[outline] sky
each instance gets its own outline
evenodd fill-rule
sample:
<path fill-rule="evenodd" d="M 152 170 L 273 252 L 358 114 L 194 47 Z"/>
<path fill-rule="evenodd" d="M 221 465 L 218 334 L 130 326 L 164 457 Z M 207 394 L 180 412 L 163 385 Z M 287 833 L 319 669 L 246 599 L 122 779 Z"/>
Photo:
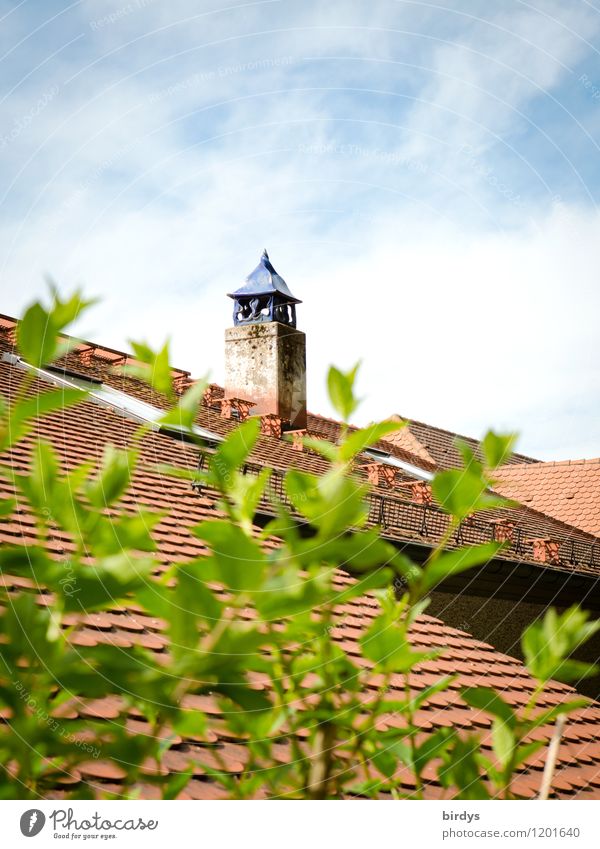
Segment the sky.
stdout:
<path fill-rule="evenodd" d="M 324 384 L 329 363 L 345 369 L 361 359 L 359 424 L 396 413 L 479 438 L 489 428 L 520 431 L 519 451 L 547 460 L 600 456 L 600 211 L 600 8 L 587 0 L 438 0 L 263 0 L 237 3 L 220 0 L 25 0 L 0 2 L 0 312 L 15 316 L 46 291 L 45 275 L 51 275 L 65 294 L 79 285 L 102 300 L 75 328 L 80 336 L 122 350 L 133 337 L 157 344 L 170 337 L 174 365 L 222 383 L 224 331 L 231 323 L 231 302 L 226 296 L 255 268 L 264 247 L 300 304 L 297 324 L 307 335 L 309 409 L 331 415 Z"/>

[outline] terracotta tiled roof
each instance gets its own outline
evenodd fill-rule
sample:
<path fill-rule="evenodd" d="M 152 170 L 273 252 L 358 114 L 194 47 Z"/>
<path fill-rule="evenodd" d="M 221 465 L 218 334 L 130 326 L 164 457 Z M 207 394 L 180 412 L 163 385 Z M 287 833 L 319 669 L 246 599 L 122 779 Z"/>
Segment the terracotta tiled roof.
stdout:
<path fill-rule="evenodd" d="M 489 540 L 494 533 L 493 523 L 503 517 L 515 523 L 515 534 L 502 553 L 506 560 L 534 560 L 533 540 L 542 537 L 559 541 L 559 561 L 546 567 L 600 574 L 600 549 L 593 537 L 526 507 L 514 507 L 476 517 L 463 528 L 456 542 L 477 543 Z M 393 539 L 434 543 L 445 530 L 445 516 L 434 506 L 414 503 L 406 486 L 407 482 L 414 479 L 409 472 L 398 472 L 396 487 L 381 486 L 374 488 L 370 497 L 372 522 L 385 526 L 386 535 Z M 104 348 L 91 342 L 84 342 L 62 361 L 62 367 L 94 378 L 158 407 L 165 406 L 167 401 L 145 384 L 119 373 L 113 366 L 114 362 L 122 364 L 128 357 L 127 353 Z M 317 453 L 293 450 L 291 441 L 261 435 L 250 460 L 283 471 L 292 466 L 317 474 L 327 469 L 327 462 Z M 221 388 L 212 383 L 213 406 L 201 406 L 197 420 L 199 425 L 221 435 L 227 434 L 236 424 L 235 420 L 221 418 L 220 410 Z M 308 413 L 308 433 L 335 442 L 341 434 L 341 423 L 329 418 Z M 452 446 L 455 434 L 425 425 L 418 426 L 439 435 L 437 440 L 431 440 L 439 457 L 441 450 L 453 463 L 458 454 Z M 417 452 L 408 452 L 406 446 L 397 446 L 389 438 L 378 446 L 422 468 L 428 465 Z M 15 320 L 0 316 L 0 351 L 13 349 Z M 176 368 L 175 377 L 183 375 L 190 382 L 189 372 Z M 469 440 L 474 448 L 478 444 L 473 440 Z M 409 424 L 411 434 L 415 422 Z M 359 467 L 357 474 L 364 474 Z"/>
<path fill-rule="evenodd" d="M 454 444 L 457 438 L 462 440 L 478 453 L 478 441 L 472 438 L 399 415 L 393 415 L 393 419 L 407 422 L 407 429 L 401 432 L 411 434 L 403 437 L 408 447 L 409 441 L 414 447 L 414 453 L 416 457 L 423 453 L 433 459 L 434 464 L 441 469 L 462 466 L 462 459 Z M 531 463 L 537 462 L 533 459 L 522 454 L 514 453 L 508 462 L 512 465 Z"/>
<path fill-rule="evenodd" d="M 498 471 L 498 482 L 496 489 L 502 494 L 549 516 L 600 537 L 600 458 L 592 459 L 557 462 L 540 462 L 532 464 L 505 466 Z"/>
<path fill-rule="evenodd" d="M 412 638 L 416 648 L 427 649 L 437 647 L 445 649 L 444 656 L 423 664 L 410 676 L 411 692 L 414 696 L 446 674 L 457 673 L 458 677 L 449 690 L 435 696 L 417 716 L 416 721 L 424 735 L 439 727 L 450 727 L 482 734 L 487 753 L 491 755 L 490 717 L 469 707 L 460 698 L 459 691 L 462 686 L 494 686 L 515 709 L 525 705 L 535 686 L 520 662 L 432 617 L 422 615 L 413 627 Z M 192 764 L 193 777 L 180 798 L 218 799 L 224 793 L 203 773 L 202 762 L 235 775 L 241 772 L 248 757 L 245 739 L 233 737 L 231 729 L 221 731 L 219 719 L 222 715 L 216 700 L 209 696 L 189 696 L 184 703 L 189 710 L 201 710 L 212 716 L 211 731 L 184 738 L 176 737 L 163 761 L 163 768 L 172 773 L 183 772 Z M 560 749 L 555 783 L 558 798 L 600 798 L 600 707 L 590 706 L 580 711 L 569 720 Z M 115 645 L 125 650 L 138 644 L 167 659 L 168 645 L 161 632 L 164 624 L 134 609 L 119 608 L 106 612 L 70 618 L 68 624 L 79 625 L 72 637 L 74 645 L 91 646 L 99 644 Z M 127 709 L 119 697 L 113 696 L 86 702 L 72 701 L 60 708 L 64 723 L 79 718 L 113 720 L 123 715 L 132 734 L 151 734 L 149 725 L 135 709 Z M 358 639 L 379 611 L 377 601 L 367 593 L 363 597 L 339 606 L 334 638 L 350 656 L 358 656 Z M 87 783 L 97 794 L 121 792 L 120 780 L 124 774 L 118 764 L 92 760 L 60 779 L 54 799 Z M 514 792 L 530 798 L 539 790 L 544 763 L 544 753 L 536 753 L 523 767 L 514 783 Z M 574 696 L 573 690 L 565 685 L 551 684 L 540 705 L 546 709 Z M 442 791 L 434 772 L 426 774 L 426 798 L 440 798 Z M 403 677 L 393 676 L 389 697 L 401 700 L 405 694 Z M 375 674 L 364 693 L 366 711 L 370 699 L 375 699 L 380 682 Z M 411 777 L 402 770 L 398 774 L 403 792 L 415 790 Z M 284 760 L 290 757 L 289 744 L 283 735 L 277 746 L 279 757 Z M 139 787 L 142 798 L 152 798 L 158 791 L 142 780 Z M 23 590 L 23 583 L 6 576 L 3 581 L 14 591 Z M 382 716 L 380 730 L 395 726 L 396 716 Z M 266 681 L 256 674 L 252 684 L 257 689 L 265 691 Z M 151 776 L 156 767 L 148 763 L 141 773 Z M 340 574 L 338 583 L 341 589 L 351 579 Z M 48 604 L 48 598 L 40 592 L 37 603 Z M 551 730 L 545 730 L 539 734 L 549 740 Z"/>
<path fill-rule="evenodd" d="M 407 461 L 417 463 L 427 470 L 433 470 L 436 466 L 436 462 L 427 449 L 416 437 L 412 432 L 409 425 L 394 433 L 388 435 L 384 441 L 393 446 L 400 452 L 405 452 Z M 400 416 L 391 416 L 391 421 L 403 421 Z"/>
<path fill-rule="evenodd" d="M 489 717 L 467 706 L 460 700 L 459 689 L 465 685 L 490 685 L 500 689 L 507 700 L 515 706 L 525 705 L 535 685 L 520 662 L 433 617 L 423 615 L 414 623 L 414 643 L 427 648 L 434 646 L 446 649 L 444 656 L 423 664 L 411 675 L 410 688 L 417 693 L 449 671 L 459 676 L 448 693 L 438 694 L 417 719 L 424 735 L 440 725 L 482 731 L 489 749 Z M 202 544 L 189 531 L 190 526 L 217 512 L 215 495 L 208 490 L 196 494 L 187 481 L 161 475 L 156 465 L 167 463 L 193 471 L 198 463 L 197 448 L 162 433 L 147 433 L 141 446 L 140 465 L 124 504 L 131 512 L 143 507 L 166 512 L 155 532 L 162 565 L 203 553 Z M 39 435 L 51 441 L 67 469 L 84 460 L 99 460 L 106 444 L 128 445 L 137 425 L 109 409 L 86 402 L 76 409 L 66 409 L 39 419 L 34 432 L 11 452 L 9 459 L 16 472 L 27 473 L 33 440 Z M 202 710 L 216 717 L 210 731 L 203 734 L 174 739 L 164 759 L 164 769 L 175 774 L 193 765 L 193 776 L 181 798 L 218 799 L 224 794 L 203 771 L 199 761 L 212 762 L 237 776 L 248 758 L 246 744 L 219 725 L 219 707 L 209 695 L 187 701 L 190 710 Z M 569 721 L 560 749 L 555 784 L 557 796 L 567 798 L 600 798 L 600 707 L 591 704 Z M 75 626 L 72 639 L 75 645 L 87 646 L 110 642 L 125 650 L 140 644 L 168 662 L 168 645 L 164 635 L 165 623 L 128 604 L 101 613 L 72 616 L 68 624 Z M 358 639 L 378 612 L 377 601 L 368 593 L 339 607 L 334 637 L 350 655 L 358 654 Z M 97 794 L 120 793 L 123 773 L 118 764 L 92 760 L 58 782 L 55 798 L 86 783 Z M 318 473 L 327 466 L 318 455 L 295 451 L 289 442 L 261 436 L 254 460 L 285 469 L 293 465 Z M 85 703 L 75 702 L 61 706 L 65 723 L 78 717 L 110 721 L 126 711 L 118 697 L 113 696 Z M 0 543 L 34 542 L 33 521 L 25 509 L 20 508 L 0 523 Z M 522 767 L 513 789 L 525 797 L 533 796 L 540 787 L 543 763 L 539 753 Z M 110 375 L 98 359 L 92 358 L 87 366 L 79 362 L 79 370 L 89 370 L 143 398 L 158 403 L 150 390 L 130 379 Z M 47 590 L 24 579 L 3 575 L 2 580 L 11 592 L 32 592 L 40 605 L 52 602 Z M 218 410 L 203 407 L 199 422 L 217 433 L 227 433 L 236 423 L 221 418 Z M 0 365 L 0 392 L 10 397 L 23 373 L 4 363 Z M 553 682 L 544 697 L 543 707 L 550 707 L 574 696 L 573 689 Z M 132 734 L 151 733 L 148 725 L 135 709 L 128 709 L 127 722 Z M 337 423 L 314 416 L 309 423 L 310 430 L 334 437 Z M 69 548 L 69 540 L 57 534 L 48 543 L 51 554 L 60 559 Z M 434 773 L 426 774 L 426 795 L 436 799 L 442 792 Z M 366 711 L 380 684 L 374 674 L 364 694 Z M 139 788 L 142 798 L 152 798 L 157 790 L 142 779 Z M 289 744 L 283 735 L 277 746 L 282 761 L 289 757 Z M 397 775 L 405 792 L 414 788 L 409 776 L 402 772 Z M 394 677 L 391 691 L 398 690 L 398 698 L 404 697 L 403 678 Z M 340 572 L 337 579 L 340 589 L 353 579 Z M 253 686 L 264 690 L 267 682 L 256 675 Z M 397 721 L 394 716 L 382 717 L 383 728 Z M 156 767 L 148 763 L 143 773 L 150 776 Z"/>

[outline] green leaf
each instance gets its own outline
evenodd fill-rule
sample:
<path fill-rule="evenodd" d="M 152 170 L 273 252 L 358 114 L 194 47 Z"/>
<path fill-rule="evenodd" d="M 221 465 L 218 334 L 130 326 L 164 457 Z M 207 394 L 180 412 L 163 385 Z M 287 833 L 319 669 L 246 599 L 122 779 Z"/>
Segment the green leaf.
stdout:
<path fill-rule="evenodd" d="M 170 361 L 168 340 L 160 350 L 155 351 L 146 343 L 129 340 L 139 364 L 124 365 L 121 369 L 123 373 L 142 380 L 152 387 L 155 391 L 171 399 L 174 399 L 172 372 Z"/>
<path fill-rule="evenodd" d="M 527 667 L 534 677 L 543 682 L 555 678 L 564 682 L 574 681 L 596 674 L 597 670 L 593 665 L 570 659 L 570 655 L 600 630 L 600 620 L 589 621 L 589 614 L 578 606 L 574 605 L 559 615 L 553 608 L 546 612 L 544 618 L 533 623 L 523 633 L 521 643 Z"/>
<path fill-rule="evenodd" d="M 529 758 L 538 751 L 538 750 L 546 745 L 546 740 L 537 740 L 529 743 L 522 744 L 517 747 L 514 754 L 512 765 L 515 770 Z"/>
<path fill-rule="evenodd" d="M 93 566 L 70 563 L 70 574 L 68 584 L 64 584 L 58 588 L 64 595 L 65 611 L 84 611 L 88 612 L 112 606 L 118 601 L 126 598 L 133 592 L 145 586 L 157 564 L 152 560 L 145 558 L 132 559 L 128 552 L 123 553 L 101 559 Z"/>
<path fill-rule="evenodd" d="M 13 513 L 16 506 L 16 501 L 12 498 L 3 498 L 0 502 L 0 518 L 5 518 L 9 516 Z"/>
<path fill-rule="evenodd" d="M 415 712 L 428 702 L 434 695 L 448 689 L 451 683 L 456 679 L 457 675 L 447 675 L 442 677 L 439 681 L 427 687 L 417 696 L 411 701 L 411 708 L 413 712 Z"/>
<path fill-rule="evenodd" d="M 425 611 L 429 606 L 431 602 L 431 599 L 426 597 L 414 602 L 409 608 L 407 614 L 407 622 L 410 628 L 415 622 Z M 411 569 L 407 577 L 407 582 L 409 585 L 412 581 L 416 582 L 421 574 L 421 570 L 413 564 Z"/>
<path fill-rule="evenodd" d="M 359 366 L 358 362 L 351 371 L 345 373 L 333 366 L 330 367 L 328 374 L 327 382 L 329 395 L 331 402 L 334 408 L 343 421 L 347 422 L 358 406 L 359 402 L 354 395 L 354 386 Z"/>
<path fill-rule="evenodd" d="M 241 500 L 242 516 L 251 521 L 254 517 L 260 502 L 263 497 L 271 476 L 272 470 L 265 468 L 258 474 L 254 480 L 248 478 L 246 487 Z"/>
<path fill-rule="evenodd" d="M 28 475 L 14 475 L 13 479 L 17 486 L 26 497 L 30 505 L 38 514 L 46 519 L 53 517 L 60 499 L 54 496 L 58 488 L 59 465 L 53 445 L 40 439 L 34 446 L 32 453 L 31 467 Z"/>
<path fill-rule="evenodd" d="M 308 567 L 313 564 L 329 564 L 335 567 L 339 566 L 353 573 L 371 572 L 379 567 L 394 566 L 398 572 L 408 573 L 412 566 L 409 560 L 395 549 L 395 547 L 381 539 L 377 528 L 372 528 L 362 532 L 353 532 L 322 542 L 315 546 L 313 539 L 303 539 L 298 541 L 294 551 L 298 563 L 303 567 Z M 385 570 L 388 576 L 389 570 Z"/>
<path fill-rule="evenodd" d="M 518 437 L 518 433 L 497 434 L 490 430 L 486 434 L 481 443 L 481 449 L 485 460 L 486 466 L 490 469 L 495 469 L 508 461 L 512 455 L 514 446 Z"/>
<path fill-rule="evenodd" d="M 502 547 L 501 543 L 484 543 L 484 544 L 462 548 L 441 554 L 432 562 L 424 567 L 422 574 L 422 582 L 421 586 L 422 592 L 426 592 L 445 579 L 493 559 Z"/>
<path fill-rule="evenodd" d="M 347 476 L 343 468 L 337 467 L 318 477 L 317 490 L 320 502 L 320 512 L 317 525 L 320 537 L 332 536 L 339 537 L 344 530 L 362 527 L 366 521 L 368 513 L 365 498 L 367 487 L 358 483 Z"/>
<path fill-rule="evenodd" d="M 456 469 L 444 471 L 435 475 L 431 484 L 433 494 L 443 510 L 461 520 L 474 512 L 496 508 L 505 504 L 505 500 L 499 497 L 486 492 L 489 482 L 480 474 L 473 470 L 473 464 L 467 469 Z"/>
<path fill-rule="evenodd" d="M 319 609 L 326 597 L 326 584 L 316 578 L 300 578 L 297 569 L 292 566 L 284 566 L 266 580 L 256 595 L 255 606 L 265 621 L 272 621 L 280 618 L 292 616 L 300 616 L 308 610 Z"/>
<path fill-rule="evenodd" d="M 389 420 L 378 423 L 372 424 L 365 428 L 353 432 L 344 442 L 340 448 L 340 458 L 345 461 L 349 461 L 368 447 L 373 445 L 378 442 L 390 433 L 399 431 L 406 426 L 406 422 L 402 421 L 393 421 Z"/>
<path fill-rule="evenodd" d="M 3 451 L 15 444 L 29 432 L 33 424 L 33 420 L 38 419 L 51 412 L 73 406 L 85 400 L 87 394 L 84 390 L 61 388 L 50 391 L 38 393 L 21 401 L 12 408 L 8 422 L 2 426 L 0 441 Z"/>
<path fill-rule="evenodd" d="M 442 750 L 443 763 L 438 772 L 442 786 L 449 788 L 454 785 L 458 791 L 454 798 L 471 800 L 484 799 L 489 799 L 489 794 L 481 776 L 479 745 L 479 740 L 472 735 L 466 738 L 455 737 L 452 747 L 446 750 Z"/>
<path fill-rule="evenodd" d="M 181 773 L 174 773 L 165 786 L 162 796 L 164 800 L 175 800 L 185 788 L 194 775 L 194 766 L 192 765 L 185 771 Z"/>
<path fill-rule="evenodd" d="M 229 492 L 230 499 L 234 501 L 236 518 L 243 526 L 245 531 L 250 532 L 260 501 L 264 498 L 268 500 L 268 495 L 265 494 L 272 470 L 264 467 L 257 476 L 238 474 Z"/>
<path fill-rule="evenodd" d="M 17 326 L 17 348 L 21 357 L 32 366 L 41 367 L 52 362 L 76 344 L 75 339 L 68 342 L 59 339 L 60 333 L 82 313 L 94 301 L 84 301 L 79 291 L 65 301 L 61 301 L 57 289 L 52 287 L 53 303 L 48 311 L 40 302 L 36 302 L 28 308 Z"/>
<path fill-rule="evenodd" d="M 181 654 L 181 649 L 196 649 L 200 636 L 200 623 L 205 629 L 212 630 L 221 619 L 223 606 L 212 591 L 200 577 L 204 565 L 200 560 L 194 562 L 193 572 L 189 563 L 177 569 L 177 581 L 167 616 L 170 623 L 169 630 L 174 656 Z"/>
<path fill-rule="evenodd" d="M 398 759 L 391 748 L 382 748 L 371 754 L 370 759 L 372 763 L 385 777 L 389 779 L 395 774 L 397 767 Z M 410 752 L 409 746 L 405 749 Z"/>
<path fill-rule="evenodd" d="M 536 716 L 528 723 L 528 727 L 533 728 L 541 727 L 554 721 L 559 716 L 563 714 L 570 714 L 578 711 L 590 705 L 590 699 L 583 697 L 581 698 L 568 701 L 542 712 Z"/>
<path fill-rule="evenodd" d="M 92 519 L 93 529 L 89 532 L 84 526 L 82 536 L 92 553 L 97 556 L 109 556 L 118 554 L 122 552 L 135 551 L 151 552 L 157 549 L 156 543 L 152 535 L 153 528 L 163 519 L 163 514 L 153 513 L 139 508 L 133 516 L 123 515 L 115 518 L 96 516 Z"/>
<path fill-rule="evenodd" d="M 223 520 L 208 520 L 193 528 L 194 535 L 209 543 L 212 554 L 212 558 L 206 558 L 206 574 L 213 580 L 218 580 L 233 591 L 250 591 L 258 589 L 263 582 L 266 565 L 266 557 L 263 549 L 237 526 Z"/>
<path fill-rule="evenodd" d="M 137 452 L 118 449 L 108 443 L 104 449 L 102 464 L 97 478 L 86 487 L 86 494 L 91 503 L 99 509 L 110 506 L 116 502 L 125 492 L 130 485 L 132 469 L 136 466 Z"/>
<path fill-rule="evenodd" d="M 212 457 L 210 463 L 210 474 L 212 479 L 221 491 L 228 491 L 233 482 L 233 476 L 235 472 L 246 460 L 252 451 L 258 438 L 260 426 L 259 419 L 251 418 L 234 429 L 220 446 Z"/>
<path fill-rule="evenodd" d="M 511 727 L 507 722 L 500 718 L 496 717 L 493 722 L 492 729 L 492 738 L 493 750 L 502 766 L 506 767 L 511 759 L 516 743 L 515 735 Z"/>
<path fill-rule="evenodd" d="M 374 589 L 389 588 L 391 576 L 391 572 L 386 568 L 381 568 L 373 571 L 369 571 L 362 575 L 354 582 L 341 591 L 335 591 L 333 595 L 336 604 L 343 604 L 350 600 L 361 596 Z"/>
<path fill-rule="evenodd" d="M 194 570 L 190 571 L 192 564 L 185 564 L 177 569 L 177 581 L 178 599 L 185 603 L 187 609 L 196 617 L 202 620 L 212 628 L 221 620 L 223 605 L 214 593 L 199 576 L 203 564 L 200 558 L 194 565 Z"/>
<path fill-rule="evenodd" d="M 272 706 L 268 697 L 262 692 L 252 688 L 245 684 L 237 684 L 221 681 L 214 686 L 214 690 L 222 694 L 241 707 L 243 711 L 254 712 L 263 712 L 269 710 Z"/>
<path fill-rule="evenodd" d="M 36 367 L 40 367 L 53 360 L 57 341 L 55 328 L 48 313 L 40 303 L 33 303 L 26 311 L 17 328 L 17 345 L 20 355 L 30 364 Z"/>
<path fill-rule="evenodd" d="M 475 451 L 471 446 L 471 445 L 461 438 L 457 438 L 454 443 L 456 448 L 462 457 L 464 470 L 467 470 L 473 474 L 479 476 L 483 475 L 484 468 Z"/>
<path fill-rule="evenodd" d="M 500 719 L 507 724 L 509 728 L 514 729 L 517 722 L 517 718 L 509 704 L 502 699 L 500 695 L 493 689 L 484 687 L 477 687 L 475 688 L 465 688 L 461 690 L 461 696 L 466 703 L 475 709 L 484 711 Z"/>
<path fill-rule="evenodd" d="M 211 689 L 217 689 L 216 683 L 235 686 L 239 682 L 244 680 L 248 671 L 253 670 L 264 671 L 266 663 L 262 655 L 262 649 L 267 639 L 257 625 L 238 621 L 233 621 L 223 630 L 218 630 L 212 637 L 219 637 L 211 648 L 211 653 L 197 653 L 193 658 L 192 670 L 195 678 L 202 681 L 213 676 L 217 681 L 211 685 Z M 224 689 L 218 689 L 225 694 L 230 695 Z"/>
<path fill-rule="evenodd" d="M 438 656 L 439 652 L 423 652 L 413 651 L 402 629 L 393 621 L 393 614 L 387 612 L 375 618 L 367 631 L 360 640 L 363 655 L 374 662 L 381 669 L 386 672 L 396 672 L 401 673 L 408 672 L 420 663 Z"/>
<path fill-rule="evenodd" d="M 205 379 L 195 381 L 190 387 L 181 397 L 176 405 L 168 411 L 158 420 L 158 424 L 168 428 L 172 427 L 178 430 L 192 431 L 198 411 L 207 383 Z"/>
<path fill-rule="evenodd" d="M 326 440 L 320 438 L 307 436 L 302 439 L 302 443 L 307 449 L 324 457 L 331 462 L 336 461 L 338 454 L 338 450 L 337 446 Z"/>
<path fill-rule="evenodd" d="M 81 290 L 76 290 L 72 295 L 62 302 L 57 285 L 49 278 L 49 283 L 52 296 L 52 304 L 50 314 L 53 324 L 60 332 L 71 324 L 90 306 L 98 302 L 96 298 L 84 300 Z"/>
<path fill-rule="evenodd" d="M 367 513 L 364 498 L 365 488 L 348 477 L 343 468 L 336 467 L 320 477 L 291 468 L 286 474 L 285 481 L 286 492 L 294 508 L 319 530 L 320 539 L 332 536 L 337 539 L 347 529 L 359 527 L 365 524 Z"/>
<path fill-rule="evenodd" d="M 205 713 L 195 709 L 188 709 L 182 706 L 181 710 L 175 718 L 173 722 L 173 726 L 174 730 L 183 737 L 188 736 L 201 737 L 205 734 L 207 726 L 207 718 Z"/>
<path fill-rule="evenodd" d="M 453 729 L 445 728 L 441 728 L 427 736 L 426 740 L 416 749 L 414 762 L 416 772 L 420 774 L 428 763 L 441 755 L 451 744 L 457 733 Z"/>
<path fill-rule="evenodd" d="M 58 564 L 50 560 L 45 550 L 36 546 L 16 545 L 10 546 L 4 544 L 0 549 L 0 573 L 5 573 L 38 579 L 40 584 L 45 584 L 52 581 L 52 576 L 56 575 L 59 570 Z"/>
<path fill-rule="evenodd" d="M 286 493 L 296 511 L 310 520 L 318 518 L 322 510 L 322 500 L 320 497 L 318 489 L 318 476 L 295 469 L 289 469 L 285 476 L 285 485 Z"/>
<path fill-rule="evenodd" d="M 600 671 L 600 667 L 597 665 L 571 659 L 567 659 L 558 664 L 552 674 L 552 678 L 563 683 L 576 683 L 584 679 L 596 676 Z"/>

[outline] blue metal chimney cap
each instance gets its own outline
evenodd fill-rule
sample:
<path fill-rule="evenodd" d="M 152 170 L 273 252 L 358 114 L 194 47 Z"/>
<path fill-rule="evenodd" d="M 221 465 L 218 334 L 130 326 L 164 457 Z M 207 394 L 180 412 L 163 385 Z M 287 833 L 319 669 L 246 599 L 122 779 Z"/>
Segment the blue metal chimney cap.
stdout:
<path fill-rule="evenodd" d="M 286 302 L 293 303 L 301 303 L 301 301 L 293 296 L 284 280 L 275 270 L 269 259 L 268 254 L 265 248 L 258 265 L 247 277 L 243 285 L 233 293 L 228 293 L 228 297 L 235 298 L 279 294 L 285 298 Z"/>

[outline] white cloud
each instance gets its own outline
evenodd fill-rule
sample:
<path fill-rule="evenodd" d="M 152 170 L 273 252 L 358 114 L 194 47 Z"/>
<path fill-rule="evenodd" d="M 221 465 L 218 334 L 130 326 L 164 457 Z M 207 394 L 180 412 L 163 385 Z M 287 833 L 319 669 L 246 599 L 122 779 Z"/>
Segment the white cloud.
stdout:
<path fill-rule="evenodd" d="M 310 290 L 319 294 L 319 315 L 338 317 L 333 321 L 309 319 L 311 334 L 321 338 L 336 327 L 321 348 L 347 366 L 361 355 L 364 359 L 363 390 L 367 397 L 364 413 L 373 418 L 396 412 L 473 435 L 481 435 L 488 426 L 516 428 L 522 431 L 521 449 L 542 457 L 565 457 L 598 452 L 597 427 L 592 428 L 600 386 L 598 371 L 600 352 L 596 322 L 600 306 L 595 269 L 600 230 L 600 215 L 557 206 L 544 218 L 518 232 L 472 237 L 435 226 L 417 242 L 374 228 L 377 234 L 363 256 L 311 278 Z M 580 412 L 579 422 L 573 422 L 574 407 Z M 342 295 L 343 313 L 335 310 Z M 343 291 L 355 294 L 344 300 Z"/>
<path fill-rule="evenodd" d="M 596 317 L 600 303 L 594 274 L 600 219 L 590 207 L 544 203 L 529 193 L 527 180 L 494 156 L 490 133 L 498 134 L 509 150 L 524 127 L 515 110 L 530 114 L 539 88 L 554 91 L 587 46 L 577 33 L 593 36 L 598 20 L 583 6 L 567 14 L 556 1 L 541 4 L 548 17 L 519 2 L 496 14 L 484 3 L 468 4 L 482 24 L 457 14 L 387 3 L 254 4 L 189 19 L 189 4 L 151 3 L 92 29 L 89 24 L 128 5 L 117 0 L 85 3 L 60 43 L 84 31 L 86 49 L 61 53 L 8 98 L 11 120 L 26 111 L 45 86 L 58 85 L 59 93 L 4 152 L 5 185 L 15 181 L 0 210 L 2 311 L 17 313 L 39 288 L 42 273 L 49 270 L 67 289 L 78 282 L 105 299 L 79 331 L 116 348 L 129 337 L 172 338 L 177 365 L 221 379 L 223 328 L 230 323 L 230 303 L 224 295 L 254 267 L 264 246 L 302 303 L 298 322 L 308 333 L 310 405 L 328 413 L 323 387 L 328 362 L 346 365 L 363 358 L 364 419 L 398 412 L 478 436 L 488 425 L 517 427 L 523 431 L 522 450 L 547 458 L 599 454 Z M 545 164 L 532 156 L 523 166 L 533 176 Z M 563 146 L 576 130 L 568 121 L 560 127 Z M 57 48 L 59 42 L 44 45 L 36 62 Z M 467 153 L 439 153 L 469 143 Z"/>
<path fill-rule="evenodd" d="M 555 99 L 553 89 L 573 68 L 588 49 L 589 41 L 600 29 L 600 16 L 587 6 L 567 7 L 556 0 L 549 0 L 535 8 L 527 4 L 514 4 L 491 15 L 487 5 L 479 15 L 474 15 L 459 35 L 437 45 L 431 59 L 431 75 L 410 115 L 410 132 L 406 151 L 414 156 L 436 157 L 438 161 L 467 144 L 482 154 L 495 144 L 506 144 L 511 151 L 511 129 L 540 131 L 534 114 L 529 113 L 528 105 L 536 98 Z M 564 105 L 564 119 L 568 121 L 570 114 L 568 100 Z"/>

